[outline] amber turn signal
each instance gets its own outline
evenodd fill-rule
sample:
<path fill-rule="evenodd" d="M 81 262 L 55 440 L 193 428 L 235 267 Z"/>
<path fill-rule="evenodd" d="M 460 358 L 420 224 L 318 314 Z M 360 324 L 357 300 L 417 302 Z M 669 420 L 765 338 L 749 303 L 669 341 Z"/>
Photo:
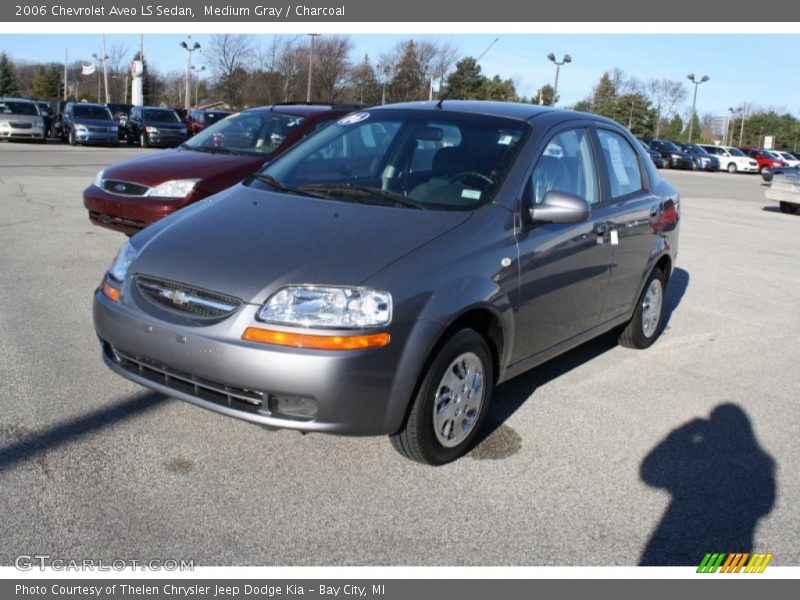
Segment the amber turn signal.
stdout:
<path fill-rule="evenodd" d="M 347 336 L 337 335 L 316 335 L 287 332 L 250 327 L 245 330 L 242 338 L 243 340 L 290 347 L 329 350 L 358 350 L 386 346 L 390 341 L 390 334 L 385 332 L 372 334 Z"/>
<path fill-rule="evenodd" d="M 111 285 L 106 281 L 103 281 L 102 287 L 102 291 L 105 296 L 114 302 L 118 302 L 120 298 L 120 290 L 117 288 Z"/>

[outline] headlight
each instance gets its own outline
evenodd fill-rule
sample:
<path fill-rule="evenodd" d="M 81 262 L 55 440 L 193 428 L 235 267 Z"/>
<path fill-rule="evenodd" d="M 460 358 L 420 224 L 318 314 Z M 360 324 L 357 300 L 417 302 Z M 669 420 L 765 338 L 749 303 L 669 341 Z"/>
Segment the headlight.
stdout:
<path fill-rule="evenodd" d="M 118 132 L 118 126 L 109 126 L 108 131 L 110 133 L 114 133 Z"/>
<path fill-rule="evenodd" d="M 150 126 L 146 126 L 145 129 L 147 133 L 158 133 L 158 128 L 156 127 Z"/>
<path fill-rule="evenodd" d="M 37 127 L 43 127 L 44 125 L 44 119 L 41 117 L 36 117 L 34 121 L 34 126 Z"/>
<path fill-rule="evenodd" d="M 677 154 L 671 154 L 671 158 L 676 159 L 680 159 L 681 157 L 681 155 Z"/>
<path fill-rule="evenodd" d="M 97 187 L 102 188 L 102 185 L 104 170 L 100 170 L 95 177 L 93 183 L 93 185 Z"/>
<path fill-rule="evenodd" d="M 387 325 L 391 322 L 392 312 L 392 296 L 387 292 L 364 288 L 300 286 L 283 288 L 270 297 L 258 312 L 258 319 L 275 324 L 309 327 L 351 328 L 379 327 Z"/>
<path fill-rule="evenodd" d="M 79 124 L 75 124 L 74 123 L 73 128 L 75 131 L 86 131 L 87 129 L 85 125 Z"/>
<path fill-rule="evenodd" d="M 120 249 L 109 271 L 110 277 L 119 283 L 124 282 L 130 266 L 136 258 L 137 252 L 130 242 L 128 241 Z"/>
<path fill-rule="evenodd" d="M 180 133 L 184 135 L 187 134 L 187 129 L 185 128 L 181 128 L 180 131 Z"/>
<path fill-rule="evenodd" d="M 183 198 L 191 192 L 199 179 L 186 179 L 182 180 L 171 180 L 160 184 L 149 192 L 147 196 L 152 196 L 168 198 Z"/>
<path fill-rule="evenodd" d="M 6 120 L 0 120 L 0 127 L 7 128 L 9 127 L 9 122 Z"/>

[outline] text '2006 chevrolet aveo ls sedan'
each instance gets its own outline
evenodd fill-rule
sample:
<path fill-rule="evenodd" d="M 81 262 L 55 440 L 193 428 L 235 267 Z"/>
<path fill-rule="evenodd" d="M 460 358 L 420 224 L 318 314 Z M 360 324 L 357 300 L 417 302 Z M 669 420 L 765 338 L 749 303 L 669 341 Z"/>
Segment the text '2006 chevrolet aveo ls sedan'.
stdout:
<path fill-rule="evenodd" d="M 398 452 L 424 463 L 443 464 L 468 451 L 485 417 L 494 386 L 603 332 L 618 328 L 622 345 L 648 348 L 660 333 L 665 288 L 673 268 L 678 242 L 679 201 L 677 191 L 661 177 L 634 138 L 616 123 L 596 116 L 518 104 L 445 101 L 391 105 L 348 115 L 302 143 L 242 183 L 180 211 L 140 232 L 123 246 L 94 297 L 94 320 L 106 363 L 116 372 L 151 389 L 221 413 L 270 426 L 358 435 L 388 434 Z"/>

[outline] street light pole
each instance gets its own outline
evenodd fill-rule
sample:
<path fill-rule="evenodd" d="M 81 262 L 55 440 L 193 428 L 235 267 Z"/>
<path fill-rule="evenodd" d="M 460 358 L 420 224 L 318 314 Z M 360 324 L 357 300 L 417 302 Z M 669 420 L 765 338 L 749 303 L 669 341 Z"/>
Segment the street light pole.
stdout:
<path fill-rule="evenodd" d="M 694 85 L 694 90 L 692 108 L 690 119 L 688 138 L 688 143 L 692 142 L 694 118 L 695 118 L 696 103 L 697 91 L 700 84 L 709 81 L 710 77 L 703 75 L 699 80 L 695 79 L 695 75 L 692 73 L 686 76 Z"/>
<path fill-rule="evenodd" d="M 746 109 L 743 105 L 742 109 L 741 118 L 741 123 L 739 141 L 739 146 L 743 146 L 743 137 L 744 123 L 746 116 Z"/>
<path fill-rule="evenodd" d="M 199 99 L 198 97 L 199 93 L 198 88 L 199 90 L 199 85 L 200 73 L 206 69 L 205 65 L 198 68 L 199 67 L 191 66 L 192 70 L 195 71 L 195 106 L 199 105 Z"/>
<path fill-rule="evenodd" d="M 310 44 L 308 71 L 307 87 L 306 102 L 311 102 L 312 81 L 313 65 L 314 54 L 315 44 L 315 38 L 322 34 L 315 33 L 307 34 L 311 37 Z"/>
<path fill-rule="evenodd" d="M 191 43 L 191 34 L 186 39 L 180 43 L 180 46 L 184 48 L 187 52 L 187 61 L 185 79 L 185 108 L 188 112 L 191 106 L 191 72 L 192 68 L 191 61 L 192 53 L 201 48 L 200 44 L 197 42 Z"/>
<path fill-rule="evenodd" d="M 383 73 L 382 94 L 381 105 L 386 105 L 386 87 L 389 74 L 391 69 L 388 64 L 384 64 L 381 68 L 381 72 Z"/>
<path fill-rule="evenodd" d="M 556 72 L 555 77 L 553 97 L 551 105 L 553 107 L 555 107 L 557 97 L 557 93 L 560 70 L 560 66 L 570 63 L 572 60 L 570 54 L 565 54 L 561 60 L 561 61 L 556 60 L 554 53 L 549 53 L 547 56 L 548 59 L 556 65 Z"/>
<path fill-rule="evenodd" d="M 725 143 L 727 145 L 732 145 L 733 135 L 733 129 L 735 121 L 735 117 L 741 109 L 738 106 L 737 108 L 729 107 L 728 109 L 731 114 L 730 122 L 726 128 Z"/>
<path fill-rule="evenodd" d="M 97 101 L 98 103 L 102 102 L 101 95 L 100 63 L 102 62 L 104 66 L 106 61 L 109 57 L 103 53 L 102 57 L 97 55 L 97 53 L 93 53 L 92 56 L 95 60 L 97 77 Z M 108 102 L 108 96 L 107 85 L 106 88 L 106 102 Z"/>

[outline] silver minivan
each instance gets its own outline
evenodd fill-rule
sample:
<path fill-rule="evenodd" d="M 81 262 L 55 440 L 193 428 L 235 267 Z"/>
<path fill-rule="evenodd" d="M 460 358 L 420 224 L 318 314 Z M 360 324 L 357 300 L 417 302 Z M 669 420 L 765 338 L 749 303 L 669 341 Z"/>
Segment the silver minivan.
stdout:
<path fill-rule="evenodd" d="M 0 140 L 33 140 L 42 143 L 46 143 L 45 121 L 36 102 L 30 100 L 17 98 L 0 98 Z"/>

